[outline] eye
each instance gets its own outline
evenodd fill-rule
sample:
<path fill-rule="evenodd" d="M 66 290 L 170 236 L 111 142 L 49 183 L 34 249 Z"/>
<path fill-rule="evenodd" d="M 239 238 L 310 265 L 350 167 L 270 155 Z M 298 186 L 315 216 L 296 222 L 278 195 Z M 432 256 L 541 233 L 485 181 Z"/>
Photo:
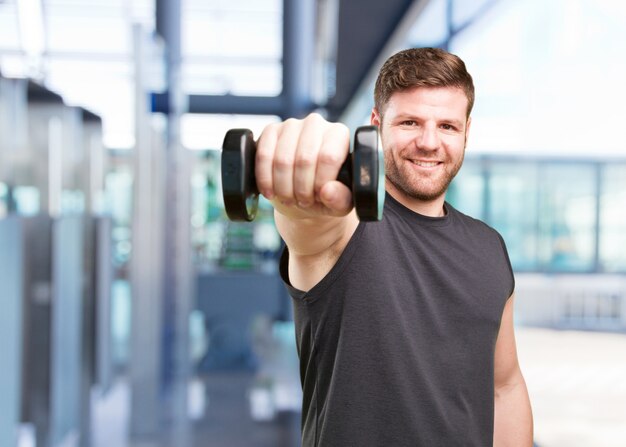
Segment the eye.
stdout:
<path fill-rule="evenodd" d="M 447 123 L 444 123 L 439 126 L 444 130 L 447 130 L 452 131 L 457 130 L 455 126 L 451 124 Z"/>
<path fill-rule="evenodd" d="M 412 120 L 405 120 L 400 123 L 401 125 L 410 127 L 415 126 L 417 125 L 416 121 Z"/>

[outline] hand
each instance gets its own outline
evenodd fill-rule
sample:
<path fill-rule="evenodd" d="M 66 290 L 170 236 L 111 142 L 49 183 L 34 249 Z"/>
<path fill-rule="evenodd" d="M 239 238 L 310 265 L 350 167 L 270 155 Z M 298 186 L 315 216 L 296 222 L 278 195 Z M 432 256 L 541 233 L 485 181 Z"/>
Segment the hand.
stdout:
<path fill-rule="evenodd" d="M 258 189 L 267 198 L 271 200 L 277 211 L 291 218 L 299 218 L 325 216 L 343 216 L 348 214 L 353 207 L 351 190 L 336 179 L 341 166 L 348 156 L 350 140 L 349 130 L 344 124 L 327 122 L 318 114 L 312 113 L 303 120 L 289 119 L 283 122 L 269 125 L 264 129 L 257 143 L 255 166 L 255 172 Z"/>

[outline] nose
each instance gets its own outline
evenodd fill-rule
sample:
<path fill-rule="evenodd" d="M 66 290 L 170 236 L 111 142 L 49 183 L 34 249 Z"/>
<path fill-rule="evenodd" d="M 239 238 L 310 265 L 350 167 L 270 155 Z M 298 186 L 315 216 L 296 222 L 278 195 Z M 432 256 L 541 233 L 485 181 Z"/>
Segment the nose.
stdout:
<path fill-rule="evenodd" d="M 437 132 L 437 129 L 432 126 L 423 126 L 420 133 L 416 137 L 415 142 L 418 149 L 431 151 L 439 149 L 439 136 Z"/>

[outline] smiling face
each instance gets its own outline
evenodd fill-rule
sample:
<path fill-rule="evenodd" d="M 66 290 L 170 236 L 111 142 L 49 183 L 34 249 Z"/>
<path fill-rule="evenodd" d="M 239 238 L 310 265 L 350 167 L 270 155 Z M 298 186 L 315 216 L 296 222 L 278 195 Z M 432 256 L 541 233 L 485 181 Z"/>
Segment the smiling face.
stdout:
<path fill-rule="evenodd" d="M 423 210 L 425 206 L 432 210 L 443 210 L 443 203 L 448 186 L 462 165 L 471 119 L 467 117 L 468 99 L 461 89 L 454 87 L 418 87 L 412 89 L 395 92 L 389 99 L 381 114 L 378 110 L 374 109 L 371 117 L 371 124 L 379 126 L 384 150 L 385 168 L 387 183 L 387 190 L 396 200 L 417 211 Z"/>

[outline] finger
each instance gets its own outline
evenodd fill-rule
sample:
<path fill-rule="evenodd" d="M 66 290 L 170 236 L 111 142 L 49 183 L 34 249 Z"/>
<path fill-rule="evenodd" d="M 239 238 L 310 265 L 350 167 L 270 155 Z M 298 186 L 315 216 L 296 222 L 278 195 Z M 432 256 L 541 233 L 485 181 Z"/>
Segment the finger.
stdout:
<path fill-rule="evenodd" d="M 349 131 L 347 127 L 343 124 L 335 123 L 329 127 L 324 134 L 318 156 L 317 171 L 314 188 L 318 196 L 322 187 L 328 182 L 336 180 L 342 164 L 348 156 L 350 140 Z"/>
<path fill-rule="evenodd" d="M 298 142 L 294 164 L 294 194 L 299 206 L 304 207 L 308 207 L 314 203 L 314 191 L 318 152 L 323 139 L 323 127 L 326 123 L 320 115 L 316 114 L 311 114 L 304 120 L 302 130 Z"/>
<path fill-rule="evenodd" d="M 273 186 L 275 195 L 282 199 L 284 203 L 290 205 L 294 201 L 293 184 L 294 162 L 297 145 L 302 125 L 301 121 L 293 119 L 289 119 L 282 124 L 276 146 L 273 162 Z"/>
<path fill-rule="evenodd" d="M 257 147 L 255 159 L 255 176 L 257 185 L 259 192 L 265 196 L 270 201 L 274 195 L 273 180 L 273 162 L 276 145 L 278 137 L 278 125 L 273 124 L 265 127 L 260 136 L 257 143 Z"/>
<path fill-rule="evenodd" d="M 324 184 L 320 191 L 320 200 L 324 206 L 328 209 L 329 214 L 335 216 L 343 216 L 349 213 L 353 207 L 352 193 L 348 187 L 339 181 L 331 181 Z"/>

